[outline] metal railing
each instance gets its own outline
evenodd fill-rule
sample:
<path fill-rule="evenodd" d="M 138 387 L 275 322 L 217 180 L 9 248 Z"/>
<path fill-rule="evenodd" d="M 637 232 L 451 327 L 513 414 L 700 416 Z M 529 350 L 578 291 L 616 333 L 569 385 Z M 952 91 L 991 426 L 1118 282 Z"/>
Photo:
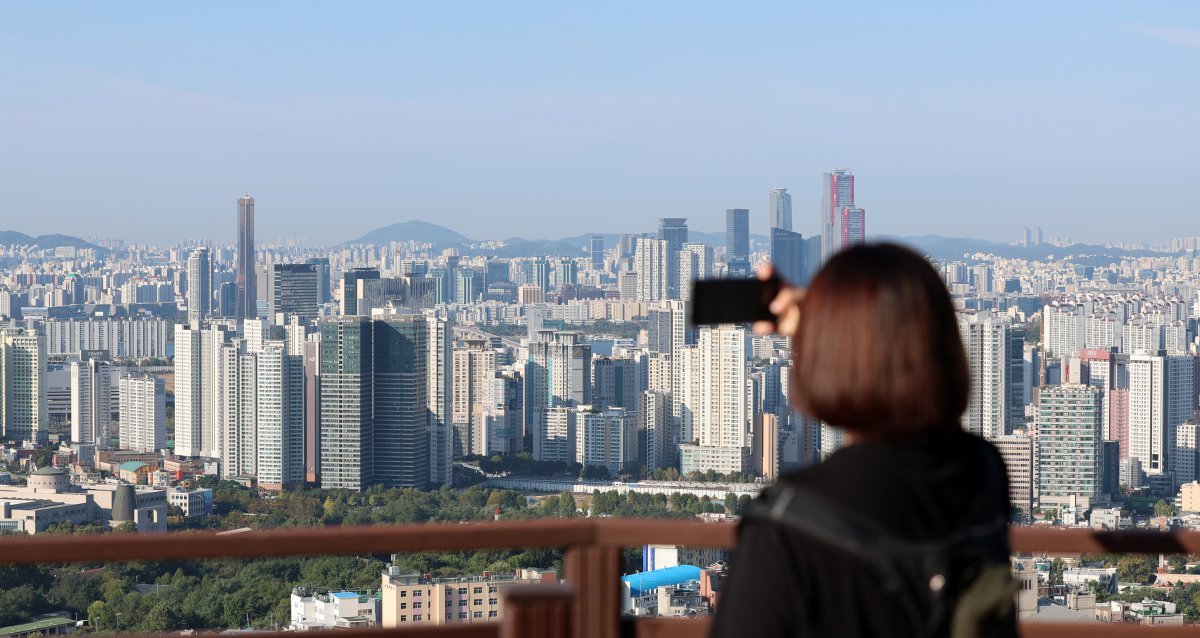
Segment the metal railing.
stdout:
<path fill-rule="evenodd" d="M 411 638 L 553 638 L 615 638 L 622 636 L 677 638 L 706 635 L 708 624 L 705 619 L 652 618 L 621 622 L 621 549 L 649 544 L 668 544 L 704 548 L 732 548 L 737 538 L 733 524 L 692 521 L 632 519 L 565 519 L 484 523 L 312 528 L 257 531 L 236 534 L 190 533 L 7 537 L 0 540 L 0 564 L 43 564 L 153 560 L 187 560 L 315 555 L 370 554 L 510 548 L 564 548 L 564 585 L 533 585 L 508 589 L 504 616 L 500 623 L 433 626 L 419 628 L 348 630 L 337 633 L 343 638 L 372 638 L 392 633 Z M 1024 553 L 1200 553 L 1200 532 L 1102 532 L 1014 527 L 1011 538 L 1014 551 Z M 1021 629 L 1022 637 L 1033 638 L 1085 636 L 1092 638 L 1155 636 L 1200 638 L 1200 627 L 1145 627 L 1138 625 L 1025 623 Z"/>

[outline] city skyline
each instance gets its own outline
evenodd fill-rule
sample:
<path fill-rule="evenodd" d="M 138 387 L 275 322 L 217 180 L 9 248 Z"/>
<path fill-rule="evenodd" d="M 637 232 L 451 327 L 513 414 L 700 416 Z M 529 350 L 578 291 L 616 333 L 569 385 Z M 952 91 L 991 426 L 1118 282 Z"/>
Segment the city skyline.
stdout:
<path fill-rule="evenodd" d="M 714 217 L 697 229 L 717 230 L 725 208 L 750 208 L 754 234 L 766 235 L 766 192 L 781 185 L 794 195 L 795 230 L 803 233 L 819 202 L 818 175 L 834 166 L 849 166 L 867 179 L 860 195 L 873 212 L 873 232 L 1007 238 L 1022 226 L 1043 226 L 1048 234 L 1095 242 L 1109 237 L 1105 227 L 1140 221 L 1120 235 L 1135 242 L 1170 240 L 1173 222 L 1195 211 L 1200 188 L 1190 177 L 1198 89 L 1185 81 L 1196 61 L 1200 8 L 1178 4 L 1154 8 L 1113 3 L 1065 3 L 1039 8 L 1036 25 L 1022 8 L 955 7 L 934 12 L 874 3 L 856 14 L 857 47 L 851 52 L 833 47 L 836 35 L 801 26 L 832 20 L 837 8 L 759 4 L 732 8 L 663 4 L 620 13 L 592 7 L 473 8 L 464 15 L 438 7 L 364 5 L 352 13 L 289 5 L 183 7 L 145 5 L 136 17 L 82 4 L 65 14 L 32 4 L 0 7 L 0 55 L 23 63 L 0 68 L 0 80 L 12 89 L 1 128 L 13 152 L 0 157 L 0 169 L 7 177 L 5 217 L 14 230 L 159 242 L 214 235 L 209 219 L 226 211 L 229 194 L 248 186 L 262 201 L 260 227 L 280 230 L 263 236 L 349 239 L 372 228 L 403 219 L 454 220 L 482 237 L 559 236 L 606 230 L 578 227 L 587 218 L 629 228 L 662 216 Z M 796 26 L 795 38 L 754 38 L 765 22 Z M 258 35 L 251 44 L 228 36 L 230 23 Z M 1143 183 L 1166 185 L 1147 203 Z M 170 223 L 144 223 L 158 215 L 169 215 Z"/>

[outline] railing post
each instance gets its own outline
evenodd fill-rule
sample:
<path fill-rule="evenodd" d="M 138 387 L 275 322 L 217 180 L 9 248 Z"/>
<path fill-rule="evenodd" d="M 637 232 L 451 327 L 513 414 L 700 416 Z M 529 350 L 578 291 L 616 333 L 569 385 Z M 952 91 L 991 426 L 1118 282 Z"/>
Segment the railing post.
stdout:
<path fill-rule="evenodd" d="M 574 593 L 572 609 L 572 638 L 618 638 L 620 627 L 621 599 L 620 583 L 621 571 L 621 548 L 596 545 L 575 545 L 567 548 L 564 558 L 564 577 L 572 586 Z"/>
<path fill-rule="evenodd" d="M 571 626 L 572 589 L 566 585 L 554 584 L 537 584 L 524 586 L 508 587 L 504 593 L 504 613 L 500 628 L 500 638 L 569 638 Z"/>

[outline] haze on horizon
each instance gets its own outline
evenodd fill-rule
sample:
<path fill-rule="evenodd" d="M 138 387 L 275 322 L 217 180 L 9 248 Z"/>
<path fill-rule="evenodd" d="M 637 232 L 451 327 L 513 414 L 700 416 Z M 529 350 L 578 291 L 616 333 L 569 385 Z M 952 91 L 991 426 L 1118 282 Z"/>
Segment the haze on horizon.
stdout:
<path fill-rule="evenodd" d="M 964 236 L 1014 242 L 1027 224 L 1080 241 L 1159 241 L 1199 233 L 1200 193 L 1195 151 L 1199 146 L 1200 5 L 1183 2 L 1079 2 L 923 7 L 885 3 L 554 3 L 120 3 L 0 3 L 0 189 L 0 229 L 165 243 L 196 237 L 232 240 L 237 198 L 246 188 L 257 198 L 257 234 L 263 241 L 296 237 L 320 244 L 350 240 L 380 226 L 414 218 L 437 223 L 475 239 L 651 230 L 659 216 L 686 216 L 695 230 L 721 231 L 726 208 L 751 208 L 752 232 L 766 231 L 768 190 L 783 185 L 792 193 L 797 231 L 815 234 L 822 171 L 851 167 L 871 234 Z"/>

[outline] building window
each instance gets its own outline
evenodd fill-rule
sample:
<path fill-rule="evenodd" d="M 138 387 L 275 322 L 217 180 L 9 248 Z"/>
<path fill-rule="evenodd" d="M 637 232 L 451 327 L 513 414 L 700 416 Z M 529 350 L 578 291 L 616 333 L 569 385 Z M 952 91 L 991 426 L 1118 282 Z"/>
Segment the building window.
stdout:
<path fill-rule="evenodd" d="M 481 587 L 475 587 L 473 593 L 475 594 L 479 594 L 483 593 L 483 588 Z"/>
<path fill-rule="evenodd" d="M 422 608 L 423 605 L 421 601 L 416 601 L 412 604 L 414 609 L 418 609 Z"/>
<path fill-rule="evenodd" d="M 400 618 L 400 622 L 407 622 L 407 616 L 405 615 L 401 615 Z"/>
<path fill-rule="evenodd" d="M 400 609 L 407 609 L 407 603 L 400 603 Z"/>
<path fill-rule="evenodd" d="M 482 605 L 482 599 L 474 599 L 473 601 L 473 605 L 479 606 L 477 605 Z"/>
<path fill-rule="evenodd" d="M 497 598 L 489 598 L 488 603 L 491 605 L 495 605 L 499 602 Z"/>
<path fill-rule="evenodd" d="M 481 611 L 475 611 L 477 612 L 473 612 L 473 618 L 478 619 L 482 618 L 483 616 Z"/>
<path fill-rule="evenodd" d="M 491 618 L 495 618 L 498 616 L 498 612 L 494 610 L 492 610 L 488 612 L 488 617 Z"/>
<path fill-rule="evenodd" d="M 414 622 L 421 622 L 422 620 L 422 616 L 420 615 L 415 615 L 414 618 Z"/>
<path fill-rule="evenodd" d="M 467 606 L 467 602 L 464 598 L 464 600 L 459 600 L 459 607 L 463 607 Z"/>
<path fill-rule="evenodd" d="M 406 590 L 401 590 L 400 593 L 400 597 L 405 598 L 403 597 L 407 597 L 408 593 Z"/>
<path fill-rule="evenodd" d="M 467 617 L 467 613 L 463 612 L 460 612 L 458 615 L 459 619 L 466 619 Z"/>

